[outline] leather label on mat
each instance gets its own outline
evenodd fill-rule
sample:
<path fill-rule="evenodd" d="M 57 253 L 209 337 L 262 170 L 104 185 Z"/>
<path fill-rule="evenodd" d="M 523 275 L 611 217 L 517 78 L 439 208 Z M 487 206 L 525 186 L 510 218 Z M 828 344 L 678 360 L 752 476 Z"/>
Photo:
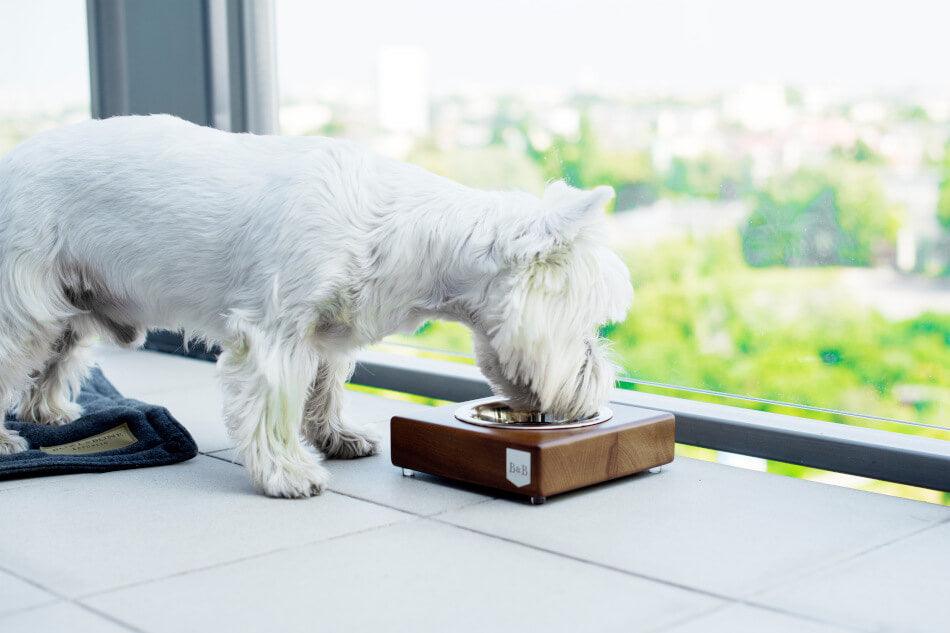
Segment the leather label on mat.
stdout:
<path fill-rule="evenodd" d="M 85 455 L 120 449 L 134 444 L 137 440 L 126 422 L 118 426 L 104 432 L 76 441 L 64 444 L 46 447 L 40 447 L 40 450 L 48 454 L 75 455 Z"/>

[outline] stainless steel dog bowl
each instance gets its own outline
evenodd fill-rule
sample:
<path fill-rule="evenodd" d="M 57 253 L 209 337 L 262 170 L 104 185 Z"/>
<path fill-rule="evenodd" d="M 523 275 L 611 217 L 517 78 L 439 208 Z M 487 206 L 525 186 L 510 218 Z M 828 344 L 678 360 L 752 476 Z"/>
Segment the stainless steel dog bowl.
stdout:
<path fill-rule="evenodd" d="M 552 416 L 544 412 L 528 410 L 512 410 L 504 397 L 491 397 L 465 403 L 455 411 L 455 416 L 458 420 L 468 423 L 487 427 L 536 430 L 545 429 L 569 429 L 594 425 L 611 419 L 612 411 L 605 406 L 596 414 L 585 418 L 569 420 Z"/>

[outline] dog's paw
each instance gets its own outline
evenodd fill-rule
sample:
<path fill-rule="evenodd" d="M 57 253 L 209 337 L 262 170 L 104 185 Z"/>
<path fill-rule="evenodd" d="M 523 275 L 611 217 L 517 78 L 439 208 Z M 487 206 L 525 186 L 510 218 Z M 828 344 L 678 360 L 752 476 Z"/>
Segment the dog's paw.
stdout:
<path fill-rule="evenodd" d="M 83 412 L 82 408 L 78 403 L 72 402 L 55 403 L 44 400 L 37 400 L 29 399 L 21 405 L 17 415 L 18 421 L 53 426 L 58 426 L 70 423 L 81 417 Z"/>
<path fill-rule="evenodd" d="M 329 472 L 322 466 L 314 460 L 309 462 L 274 462 L 269 466 L 264 468 L 255 478 L 256 486 L 267 496 L 279 498 L 306 498 L 320 494 L 327 486 L 329 479 Z"/>
<path fill-rule="evenodd" d="M 0 433 L 0 455 L 9 455 L 25 451 L 29 449 L 29 445 L 28 441 L 13 430 L 7 429 L 4 433 Z"/>
<path fill-rule="evenodd" d="M 363 427 L 345 427 L 332 435 L 322 444 L 321 449 L 328 458 L 343 459 L 351 459 L 378 454 L 381 443 L 381 436 L 375 428 L 370 426 Z"/>

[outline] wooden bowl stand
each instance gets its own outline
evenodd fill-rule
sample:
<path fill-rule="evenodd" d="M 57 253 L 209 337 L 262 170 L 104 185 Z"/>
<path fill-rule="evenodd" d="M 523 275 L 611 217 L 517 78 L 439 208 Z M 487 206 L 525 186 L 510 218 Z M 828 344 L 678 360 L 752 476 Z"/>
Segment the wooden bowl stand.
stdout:
<path fill-rule="evenodd" d="M 391 461 L 408 475 L 416 471 L 502 491 L 527 498 L 534 504 L 540 504 L 549 496 L 629 475 L 670 463 L 674 456 L 674 417 L 667 413 L 624 406 L 616 408 L 612 419 L 595 425 L 577 428 L 532 430 L 485 427 L 460 421 L 453 416 L 459 405 L 450 405 L 423 412 L 413 417 L 396 416 L 391 419 Z"/>

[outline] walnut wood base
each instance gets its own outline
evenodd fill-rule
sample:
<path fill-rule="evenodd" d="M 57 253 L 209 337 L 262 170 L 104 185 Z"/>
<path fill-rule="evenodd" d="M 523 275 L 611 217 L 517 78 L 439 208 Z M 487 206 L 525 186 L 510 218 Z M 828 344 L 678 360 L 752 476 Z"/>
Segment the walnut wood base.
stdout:
<path fill-rule="evenodd" d="M 405 474 L 417 471 L 494 489 L 529 498 L 534 503 L 542 503 L 545 497 L 633 474 L 671 462 L 674 456 L 674 419 L 671 414 L 623 406 L 616 409 L 612 419 L 593 426 L 558 430 L 528 430 L 482 427 L 459 421 L 453 416 L 458 404 L 422 412 L 413 418 L 394 416 L 391 421 L 391 458 L 394 465 L 403 468 Z"/>

